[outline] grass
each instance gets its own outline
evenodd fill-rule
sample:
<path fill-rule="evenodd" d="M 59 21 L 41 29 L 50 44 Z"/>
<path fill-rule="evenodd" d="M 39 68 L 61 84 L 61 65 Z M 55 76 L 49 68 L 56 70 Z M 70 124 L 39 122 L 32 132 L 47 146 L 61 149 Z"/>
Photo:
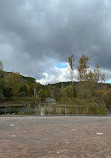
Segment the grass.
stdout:
<path fill-rule="evenodd" d="M 103 115 L 107 114 L 107 109 L 105 104 L 103 100 L 102 99 L 92 98 L 85 99 L 83 98 L 69 99 L 68 97 L 67 101 L 65 100 L 67 102 L 62 102 L 62 104 L 59 104 L 59 107 L 68 108 L 70 109 L 70 114 L 92 114 L 92 115 L 96 114 Z"/>

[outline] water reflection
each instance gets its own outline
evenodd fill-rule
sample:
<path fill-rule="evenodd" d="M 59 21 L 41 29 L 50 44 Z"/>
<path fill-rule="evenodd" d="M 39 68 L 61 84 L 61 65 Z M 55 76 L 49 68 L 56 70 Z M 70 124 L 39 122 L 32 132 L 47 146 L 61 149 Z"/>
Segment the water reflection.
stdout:
<path fill-rule="evenodd" d="M 40 107 L 40 114 L 41 116 L 45 115 L 45 107 Z"/>
<path fill-rule="evenodd" d="M 14 113 L 15 114 L 34 114 L 44 116 L 42 115 L 55 114 L 68 114 L 72 113 L 72 109 L 67 107 L 61 107 L 54 105 L 55 106 L 51 105 L 43 105 L 45 106 L 41 105 L 43 106 L 30 107 L 32 106 L 13 106 L 1 107 L 0 110 L 0 114 L 8 114 L 6 113 L 10 114 Z"/>
<path fill-rule="evenodd" d="M 53 107 L 49 106 L 43 106 L 41 107 L 40 108 L 40 114 L 41 116 L 49 114 L 70 114 L 72 110 L 71 108 L 65 107 L 55 107 L 51 106 Z"/>

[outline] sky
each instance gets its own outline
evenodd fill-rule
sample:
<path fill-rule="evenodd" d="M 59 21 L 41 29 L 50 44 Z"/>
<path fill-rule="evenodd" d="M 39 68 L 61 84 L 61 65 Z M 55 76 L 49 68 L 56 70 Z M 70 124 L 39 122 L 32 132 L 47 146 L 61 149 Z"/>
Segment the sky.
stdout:
<path fill-rule="evenodd" d="M 74 79 L 77 80 L 77 69 L 78 61 L 82 54 L 86 54 L 90 60 L 91 69 L 93 69 L 97 63 L 106 77 L 107 82 L 111 83 L 111 22 L 111 0 L 0 0 L 0 59 L 4 65 L 4 70 L 9 71 L 20 72 L 22 75 L 29 76 L 36 78 L 37 82 L 44 84 L 66 81 L 69 80 L 68 66 L 67 61 L 69 55 L 74 54 L 75 62 L 75 72 Z"/>

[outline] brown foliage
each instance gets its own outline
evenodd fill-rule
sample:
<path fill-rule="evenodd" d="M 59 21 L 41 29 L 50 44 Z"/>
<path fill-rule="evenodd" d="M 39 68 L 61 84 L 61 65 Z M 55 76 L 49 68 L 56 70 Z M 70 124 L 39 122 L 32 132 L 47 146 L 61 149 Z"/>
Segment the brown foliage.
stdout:
<path fill-rule="evenodd" d="M 79 61 L 78 72 L 78 79 L 81 81 L 86 81 L 86 78 L 88 77 L 86 77 L 89 66 L 88 64 L 89 58 L 87 56 L 83 54 Z"/>

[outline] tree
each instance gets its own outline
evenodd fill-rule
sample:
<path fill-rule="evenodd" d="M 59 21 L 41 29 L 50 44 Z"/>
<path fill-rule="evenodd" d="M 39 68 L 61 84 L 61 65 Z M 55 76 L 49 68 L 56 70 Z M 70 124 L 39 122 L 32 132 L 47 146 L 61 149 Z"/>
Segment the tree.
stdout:
<path fill-rule="evenodd" d="M 102 74 L 99 66 L 97 64 L 94 70 L 94 78 L 95 82 L 99 83 L 97 82 L 101 81 L 101 82 L 105 81 L 105 74 Z"/>
<path fill-rule="evenodd" d="M 69 97 L 70 99 L 72 92 L 72 86 L 68 85 L 70 86 L 65 87 L 62 92 L 64 93 L 62 94 L 66 97 Z M 73 97 L 75 98 L 77 95 L 76 89 L 73 87 Z"/>
<path fill-rule="evenodd" d="M 91 70 L 90 69 L 87 75 L 87 82 L 88 96 L 90 96 L 91 97 L 95 95 L 96 91 L 95 93 L 96 89 L 96 86 L 94 72 Z"/>
<path fill-rule="evenodd" d="M 3 71 L 3 64 L 0 60 L 0 71 Z"/>
<path fill-rule="evenodd" d="M 4 92 L 3 94 L 5 82 L 4 81 L 4 75 L 3 68 L 3 64 L 0 60 L 0 99 L 3 99 L 4 97 Z"/>
<path fill-rule="evenodd" d="M 97 64 L 94 70 L 94 81 L 98 83 L 99 80 L 100 82 L 100 78 L 101 74 L 100 69 L 98 65 Z"/>
<path fill-rule="evenodd" d="M 10 76 L 8 80 L 9 80 L 9 86 L 11 90 L 12 88 L 12 92 L 13 96 L 18 96 L 19 95 L 19 91 L 22 85 L 21 81 L 21 77 L 19 73 L 15 72 L 17 73 L 10 73 Z"/>
<path fill-rule="evenodd" d="M 82 80 L 81 85 L 81 91 L 82 91 L 84 96 L 86 97 L 87 96 L 94 96 L 96 94 L 98 86 L 98 82 L 100 81 L 102 81 L 100 82 L 105 81 L 105 75 L 101 73 L 99 66 L 97 64 L 94 70 L 93 72 L 89 67 L 89 63 L 88 65 L 89 58 L 85 55 L 82 55 L 82 56 L 79 61 L 78 72 L 78 78 L 81 82 Z"/>
<path fill-rule="evenodd" d="M 46 90 L 42 89 L 39 91 L 39 96 L 41 99 L 41 101 L 43 101 L 47 98 L 45 97 L 48 97 L 48 94 Z"/>
<path fill-rule="evenodd" d="M 88 80 L 88 76 L 89 64 L 88 65 L 89 58 L 85 55 L 83 54 L 79 61 L 79 66 L 77 67 L 78 71 L 78 79 L 83 82 L 80 82 L 81 86 L 80 85 L 81 89 L 81 93 L 82 92 L 84 93 L 82 94 L 85 98 L 87 96 L 88 92 L 88 90 L 87 85 L 88 85 L 86 81 Z"/>
<path fill-rule="evenodd" d="M 73 83 L 74 77 L 74 56 L 72 55 L 68 57 L 69 69 L 70 75 L 70 79 L 72 83 L 72 98 L 74 95 Z"/>
<path fill-rule="evenodd" d="M 1 80 L 4 76 L 3 73 L 4 75 L 3 70 L 3 64 L 0 60 L 0 78 Z"/>
<path fill-rule="evenodd" d="M 79 61 L 78 72 L 78 79 L 81 81 L 86 81 L 88 76 L 87 76 L 89 65 L 88 64 L 89 58 L 85 55 L 83 54 Z"/>

